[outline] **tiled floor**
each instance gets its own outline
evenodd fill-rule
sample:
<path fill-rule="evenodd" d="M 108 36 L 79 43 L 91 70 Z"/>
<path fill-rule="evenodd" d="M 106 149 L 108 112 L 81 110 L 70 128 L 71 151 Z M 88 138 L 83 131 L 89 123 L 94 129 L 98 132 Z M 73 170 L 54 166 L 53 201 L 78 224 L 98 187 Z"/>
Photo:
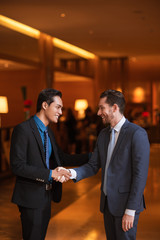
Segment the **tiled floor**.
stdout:
<path fill-rule="evenodd" d="M 59 204 L 53 204 L 52 209 L 52 216 L 47 233 L 46 240 L 100 240 L 105 239 L 105 236 L 103 224 L 103 215 L 99 212 L 100 178 L 100 172 L 98 175 L 75 184 L 71 181 L 63 185 L 63 201 Z M 145 195 L 147 207 L 147 210 L 141 213 L 138 227 L 137 240 L 160 240 L 160 145 L 153 145 L 151 148 L 151 154 L 150 165 L 147 184 L 145 191 Z M 12 240 L 10 239 L 21 240 L 21 228 L 18 211 L 16 206 L 10 203 L 10 200 L 14 183 L 14 177 L 0 182 L 0 240 Z"/>

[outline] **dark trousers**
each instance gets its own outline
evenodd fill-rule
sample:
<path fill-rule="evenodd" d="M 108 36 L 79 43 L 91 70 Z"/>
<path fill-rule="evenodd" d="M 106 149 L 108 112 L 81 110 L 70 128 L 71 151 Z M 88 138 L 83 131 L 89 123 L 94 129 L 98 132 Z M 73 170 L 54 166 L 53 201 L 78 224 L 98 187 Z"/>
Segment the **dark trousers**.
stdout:
<path fill-rule="evenodd" d="M 18 205 L 21 216 L 22 230 L 23 240 L 44 240 L 46 235 L 47 229 L 51 215 L 51 202 L 50 191 L 46 191 L 47 199 L 47 200 L 42 208 L 26 208 Z"/>
<path fill-rule="evenodd" d="M 138 224 L 139 214 L 135 214 L 134 223 L 132 228 L 126 232 L 123 231 L 122 226 L 122 217 L 117 217 L 112 215 L 109 210 L 108 208 L 107 197 L 106 199 L 104 215 L 104 222 L 106 234 L 107 240 L 136 240 L 137 224 Z"/>

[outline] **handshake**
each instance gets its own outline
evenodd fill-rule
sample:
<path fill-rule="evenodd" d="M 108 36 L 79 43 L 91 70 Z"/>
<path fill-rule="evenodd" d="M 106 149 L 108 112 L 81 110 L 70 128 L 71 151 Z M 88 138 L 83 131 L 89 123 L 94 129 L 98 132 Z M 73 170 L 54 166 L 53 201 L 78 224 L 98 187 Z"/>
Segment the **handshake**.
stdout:
<path fill-rule="evenodd" d="M 63 183 L 63 182 L 67 182 L 68 180 L 72 179 L 72 175 L 70 171 L 70 170 L 67 169 L 62 167 L 57 167 L 56 169 L 52 170 L 52 177 L 55 181 Z"/>

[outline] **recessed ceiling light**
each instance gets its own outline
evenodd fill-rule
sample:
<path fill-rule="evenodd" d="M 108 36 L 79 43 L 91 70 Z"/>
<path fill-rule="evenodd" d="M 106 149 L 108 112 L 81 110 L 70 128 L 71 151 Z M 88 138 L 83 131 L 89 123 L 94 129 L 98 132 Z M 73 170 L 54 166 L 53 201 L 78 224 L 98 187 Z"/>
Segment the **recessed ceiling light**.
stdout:
<path fill-rule="evenodd" d="M 66 17 L 66 14 L 65 13 L 61 13 L 60 16 L 62 18 Z"/>

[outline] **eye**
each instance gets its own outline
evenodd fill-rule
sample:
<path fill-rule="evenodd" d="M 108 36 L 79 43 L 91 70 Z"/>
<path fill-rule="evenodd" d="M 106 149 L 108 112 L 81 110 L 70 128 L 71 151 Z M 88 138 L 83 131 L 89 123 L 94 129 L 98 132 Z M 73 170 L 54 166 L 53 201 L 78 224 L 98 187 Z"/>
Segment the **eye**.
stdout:
<path fill-rule="evenodd" d="M 62 106 L 58 105 L 56 105 L 56 109 L 58 110 L 61 109 L 62 111 Z"/>
<path fill-rule="evenodd" d="M 104 107 L 102 106 L 98 108 L 100 109 L 99 110 L 103 111 L 104 109 Z"/>

